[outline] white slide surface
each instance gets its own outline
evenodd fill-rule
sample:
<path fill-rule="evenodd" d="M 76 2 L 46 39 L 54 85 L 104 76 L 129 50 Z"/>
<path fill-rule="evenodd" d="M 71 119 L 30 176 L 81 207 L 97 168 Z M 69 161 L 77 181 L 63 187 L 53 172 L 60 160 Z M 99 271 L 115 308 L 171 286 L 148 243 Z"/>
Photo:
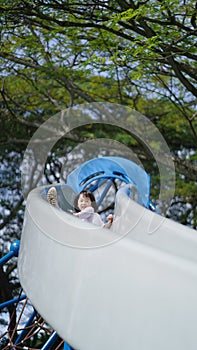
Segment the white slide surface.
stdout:
<path fill-rule="evenodd" d="M 73 216 L 51 206 L 40 196 L 41 189 L 37 188 L 30 193 L 27 201 L 26 210 L 18 262 L 18 269 L 20 281 L 24 290 L 34 306 L 41 315 L 74 349 L 83 350 L 197 350 L 197 232 L 189 228 L 162 217 L 142 207 L 121 193 L 117 194 L 116 207 L 116 218 L 111 230 L 103 229 L 81 221 Z"/>

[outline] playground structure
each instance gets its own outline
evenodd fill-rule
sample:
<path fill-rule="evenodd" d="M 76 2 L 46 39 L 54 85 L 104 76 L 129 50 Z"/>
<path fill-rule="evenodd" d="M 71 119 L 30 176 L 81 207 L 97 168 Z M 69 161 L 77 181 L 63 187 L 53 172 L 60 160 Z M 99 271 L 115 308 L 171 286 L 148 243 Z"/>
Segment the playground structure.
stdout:
<path fill-rule="evenodd" d="M 46 200 L 47 187 L 34 189 L 28 197 L 18 262 L 18 271 L 21 284 L 27 296 L 37 311 L 55 331 L 42 349 L 50 349 L 51 345 L 58 335 L 65 341 L 64 349 L 72 348 L 81 350 L 114 349 L 162 350 L 166 349 L 175 350 L 195 349 L 197 338 L 195 326 L 197 319 L 197 304 L 196 300 L 197 284 L 197 242 L 196 231 L 167 219 L 157 214 L 150 198 L 150 179 L 148 174 L 138 165 L 129 160 L 118 157 L 104 157 L 91 160 L 83 164 L 69 175 L 65 185 L 55 185 L 58 193 L 58 200 L 61 210 L 55 208 L 49 205 Z M 95 193 L 101 215 L 113 209 L 115 217 L 111 230 L 103 229 L 82 221 L 66 213 L 72 206 L 74 196 L 83 189 L 87 189 Z M 19 338 L 15 340 L 16 349 L 25 333 L 21 332 Z M 28 326 L 35 316 L 35 311 L 28 321 Z M 11 249 L 9 257 L 17 253 Z M 8 255 L 3 262 L 7 261 Z M 26 297 L 22 294 L 21 299 Z"/>

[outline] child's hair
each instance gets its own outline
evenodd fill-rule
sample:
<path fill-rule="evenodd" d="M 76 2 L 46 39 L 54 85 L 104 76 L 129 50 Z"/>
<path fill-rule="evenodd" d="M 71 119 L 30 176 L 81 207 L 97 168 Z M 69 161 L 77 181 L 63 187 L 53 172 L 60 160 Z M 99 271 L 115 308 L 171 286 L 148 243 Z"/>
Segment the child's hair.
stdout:
<path fill-rule="evenodd" d="M 74 205 L 74 211 L 79 212 L 80 212 L 79 208 L 78 207 L 78 201 L 79 197 L 81 194 L 86 197 L 90 199 L 91 200 L 91 204 L 95 211 L 97 211 L 98 208 L 96 202 L 94 194 L 92 192 L 85 190 L 81 191 L 75 198 L 74 203 L 73 207 Z"/>

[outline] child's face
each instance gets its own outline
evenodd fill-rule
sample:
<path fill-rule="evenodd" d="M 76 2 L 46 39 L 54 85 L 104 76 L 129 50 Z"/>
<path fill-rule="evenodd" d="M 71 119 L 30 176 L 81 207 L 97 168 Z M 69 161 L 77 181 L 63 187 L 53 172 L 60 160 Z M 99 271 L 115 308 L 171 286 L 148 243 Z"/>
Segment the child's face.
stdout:
<path fill-rule="evenodd" d="M 78 207 L 80 211 L 86 209 L 84 208 L 91 207 L 92 205 L 92 203 L 89 197 L 87 197 L 83 194 L 80 194 L 78 201 Z"/>

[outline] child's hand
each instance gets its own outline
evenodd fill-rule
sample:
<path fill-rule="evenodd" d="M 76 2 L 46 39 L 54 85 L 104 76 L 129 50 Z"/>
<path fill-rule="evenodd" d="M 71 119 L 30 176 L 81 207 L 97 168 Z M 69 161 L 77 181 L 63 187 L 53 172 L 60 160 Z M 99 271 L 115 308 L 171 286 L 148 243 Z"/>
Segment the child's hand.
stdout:
<path fill-rule="evenodd" d="M 111 213 L 109 216 L 108 214 L 107 221 L 107 222 L 104 226 L 104 227 L 109 229 L 111 227 L 113 220 L 113 216 Z"/>
<path fill-rule="evenodd" d="M 72 210 L 68 210 L 66 211 L 70 214 L 73 214 L 74 216 L 74 211 Z"/>
<path fill-rule="evenodd" d="M 113 221 L 113 215 L 111 214 L 109 214 L 107 218 L 108 223 L 112 223 Z"/>

